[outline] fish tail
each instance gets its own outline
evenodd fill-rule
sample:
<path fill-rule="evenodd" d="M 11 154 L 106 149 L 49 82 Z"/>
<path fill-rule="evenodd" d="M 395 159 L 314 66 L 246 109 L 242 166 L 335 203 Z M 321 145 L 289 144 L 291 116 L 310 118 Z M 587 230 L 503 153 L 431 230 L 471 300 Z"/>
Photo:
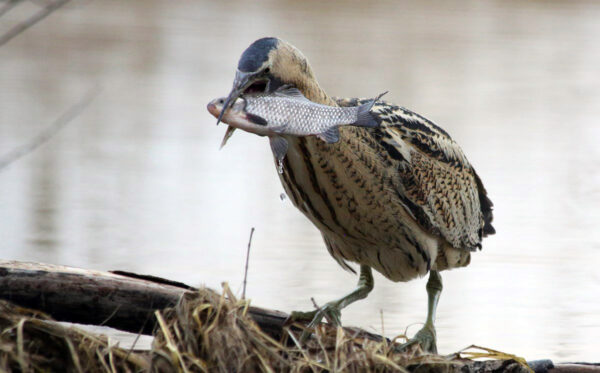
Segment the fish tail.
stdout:
<path fill-rule="evenodd" d="M 357 121 L 353 124 L 357 126 L 368 127 L 375 127 L 379 126 L 379 123 L 370 112 L 374 104 L 384 95 L 389 92 L 386 91 L 375 98 L 362 105 L 358 106 Z"/>

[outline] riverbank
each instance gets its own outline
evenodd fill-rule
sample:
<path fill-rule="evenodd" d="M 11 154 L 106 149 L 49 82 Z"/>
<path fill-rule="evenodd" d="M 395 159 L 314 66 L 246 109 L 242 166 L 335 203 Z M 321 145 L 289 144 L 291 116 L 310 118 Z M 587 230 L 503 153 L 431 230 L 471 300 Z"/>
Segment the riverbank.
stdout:
<path fill-rule="evenodd" d="M 356 328 L 337 328 L 323 323 L 313 330 L 305 343 L 300 343 L 300 335 L 306 328 L 301 324 L 286 325 L 286 313 L 251 306 L 249 300 L 237 299 L 224 283 L 221 293 L 207 288 L 196 289 L 181 283 L 159 278 L 122 272 L 100 272 L 46 264 L 5 261 L 0 263 L 0 370 L 55 371 L 67 368 L 74 371 L 162 371 L 362 371 L 477 372 L 500 371 L 523 372 L 600 372 L 600 366 L 591 364 L 554 364 L 549 360 L 528 363 L 518 356 L 476 346 L 448 355 L 425 354 L 416 347 L 407 351 L 398 351 L 397 346 L 406 340 L 401 335 L 393 340 Z M 154 337 L 151 349 L 143 351 L 120 348 L 103 335 L 60 324 L 54 320 L 107 326 Z"/>

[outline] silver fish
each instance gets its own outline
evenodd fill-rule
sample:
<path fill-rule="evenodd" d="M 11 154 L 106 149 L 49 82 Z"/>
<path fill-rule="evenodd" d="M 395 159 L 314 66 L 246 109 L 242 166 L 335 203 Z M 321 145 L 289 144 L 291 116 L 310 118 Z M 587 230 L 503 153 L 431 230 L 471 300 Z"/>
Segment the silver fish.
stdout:
<path fill-rule="evenodd" d="M 375 127 L 379 125 L 370 113 L 372 106 L 384 93 L 362 105 L 351 107 L 333 107 L 312 102 L 302 95 L 298 89 L 288 86 L 283 86 L 271 94 L 264 94 L 241 96 L 222 116 L 222 120 L 233 128 L 239 128 L 246 131 L 263 136 L 269 136 L 272 150 L 280 165 L 287 152 L 288 144 L 283 135 L 300 136 L 315 135 L 328 143 L 334 143 L 340 140 L 338 126 L 349 125 L 367 127 Z M 220 98 L 211 101 L 207 107 L 212 116 L 219 117 L 223 108 L 225 98 Z M 228 129 L 222 144 L 223 146 L 234 130 Z"/>

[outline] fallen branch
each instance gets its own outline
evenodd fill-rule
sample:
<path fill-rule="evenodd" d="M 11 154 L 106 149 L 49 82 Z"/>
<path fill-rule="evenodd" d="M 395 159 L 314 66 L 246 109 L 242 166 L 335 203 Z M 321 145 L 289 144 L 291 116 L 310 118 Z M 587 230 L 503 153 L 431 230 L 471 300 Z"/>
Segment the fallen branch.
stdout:
<path fill-rule="evenodd" d="M 0 298 L 21 306 L 43 311 L 57 320 L 96 325 L 104 325 L 135 333 L 151 334 L 156 324 L 153 314 L 155 310 L 160 310 L 175 305 L 183 294 L 197 290 L 187 285 L 151 276 L 140 275 L 119 271 L 113 273 L 46 264 L 11 261 L 0 261 Z M 282 312 L 268 310 L 257 307 L 249 307 L 249 314 L 265 332 L 278 339 L 281 335 L 283 326 L 288 315 Z"/>
<path fill-rule="evenodd" d="M 4 34 L 0 36 L 0 47 L 2 46 L 15 37 L 40 21 L 70 1 L 71 0 L 58 0 L 53 2 L 37 12 L 29 18 L 13 27 Z"/>

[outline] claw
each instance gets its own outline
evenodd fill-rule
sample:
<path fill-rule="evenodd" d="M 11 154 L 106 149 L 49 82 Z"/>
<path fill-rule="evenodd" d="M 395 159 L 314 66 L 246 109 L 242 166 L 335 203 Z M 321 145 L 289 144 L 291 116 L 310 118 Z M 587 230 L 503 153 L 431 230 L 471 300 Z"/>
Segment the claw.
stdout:
<path fill-rule="evenodd" d="M 435 327 L 426 324 L 423 328 L 416 333 L 415 336 L 405 343 L 395 348 L 397 352 L 406 352 L 414 346 L 419 345 L 424 352 L 428 353 L 437 354 L 436 336 Z"/>
<path fill-rule="evenodd" d="M 298 311 L 292 312 L 285 321 L 284 325 L 288 326 L 296 322 L 306 322 L 310 321 L 300 338 L 300 343 L 305 343 L 311 335 L 311 331 L 322 322 L 323 318 L 325 318 L 329 324 L 336 326 L 341 326 L 341 313 L 338 302 L 330 302 L 313 311 L 304 312 Z"/>
<path fill-rule="evenodd" d="M 310 330 L 312 330 L 322 322 L 323 318 L 327 320 L 329 324 L 337 327 L 341 325 L 341 312 L 337 303 L 338 302 L 331 302 L 326 304 L 322 307 L 316 310 L 315 315 L 312 320 L 308 325 L 306 331 L 305 329 L 300 338 L 301 343 L 305 343 L 310 335 Z"/>
<path fill-rule="evenodd" d="M 319 324 L 324 317 L 328 322 L 328 323 L 337 326 L 341 326 L 341 312 L 337 303 L 332 302 L 326 304 L 321 308 L 317 309 L 314 317 L 308 327 L 314 327 Z"/>

